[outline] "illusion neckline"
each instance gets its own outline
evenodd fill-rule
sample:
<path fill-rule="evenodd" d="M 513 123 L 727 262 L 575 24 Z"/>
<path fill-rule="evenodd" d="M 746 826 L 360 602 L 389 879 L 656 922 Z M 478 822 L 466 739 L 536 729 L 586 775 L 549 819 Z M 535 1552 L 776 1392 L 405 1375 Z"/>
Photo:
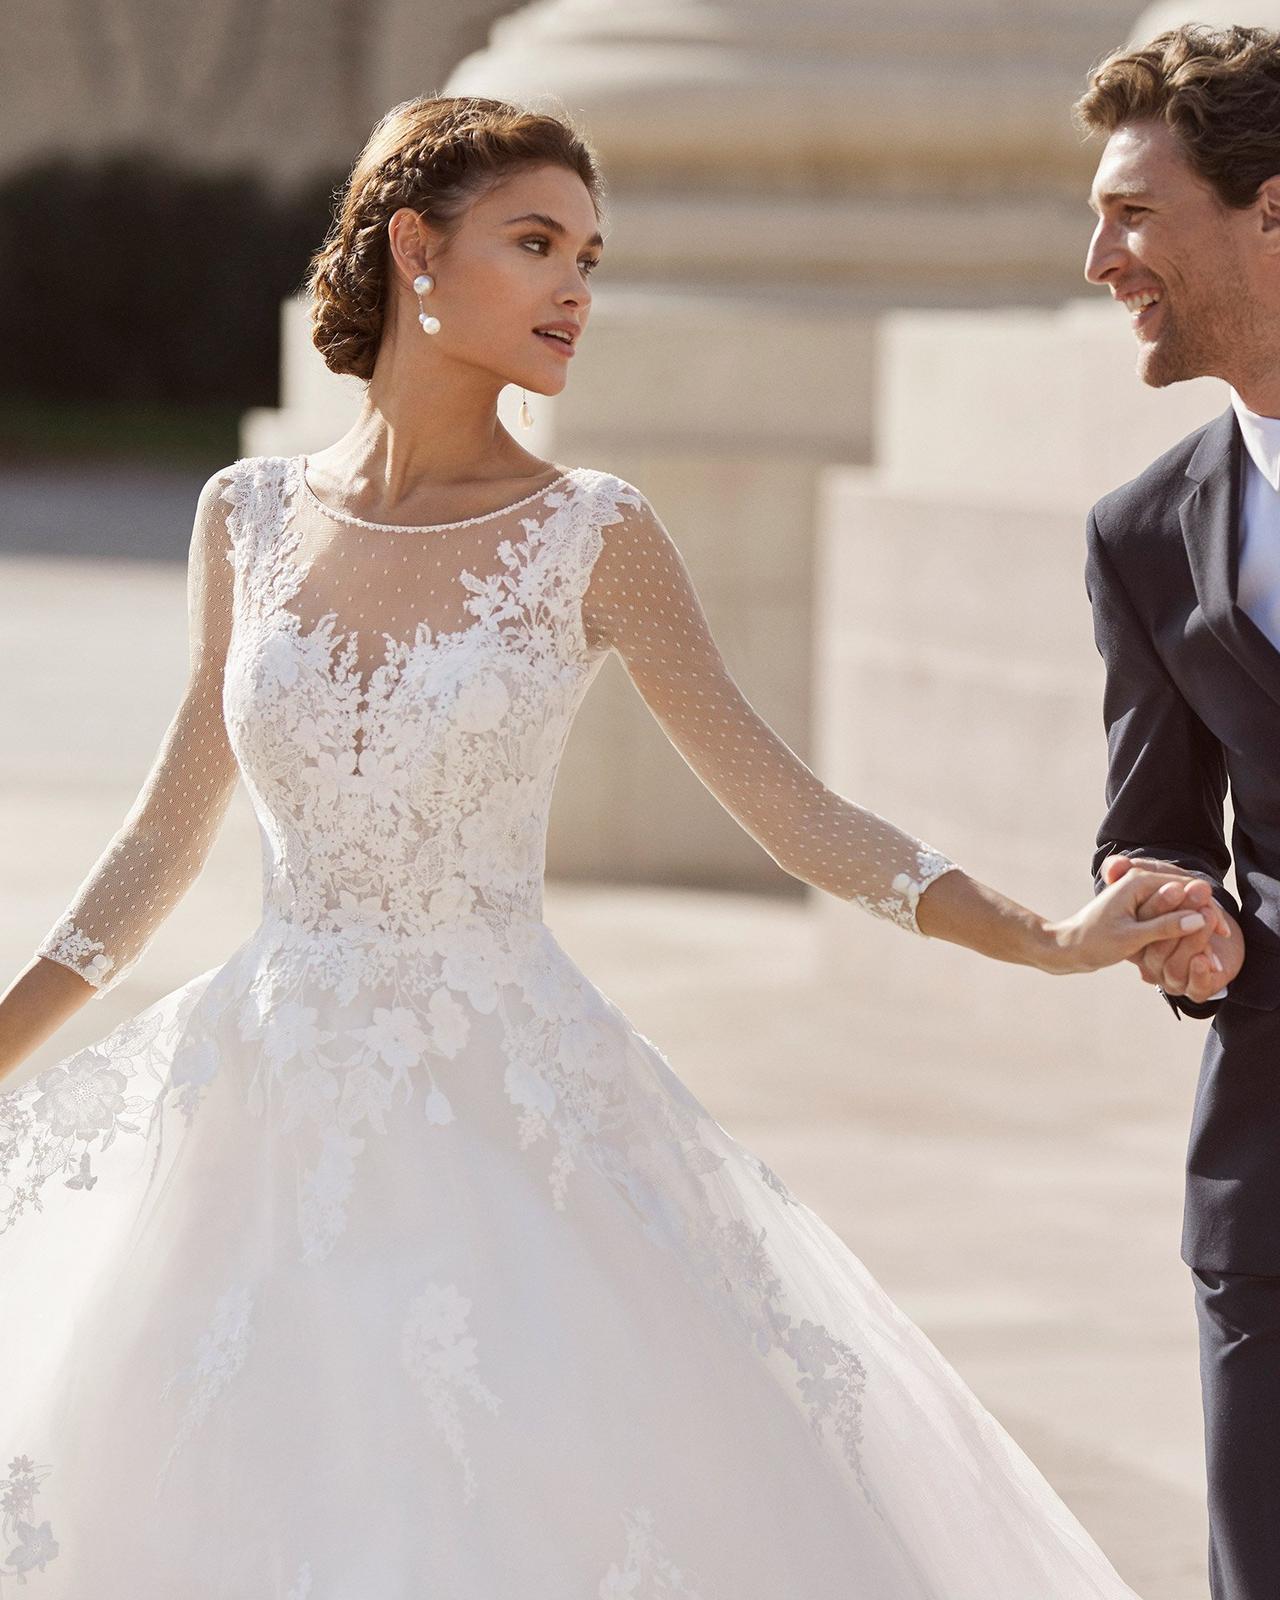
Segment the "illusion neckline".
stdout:
<path fill-rule="evenodd" d="M 402 532 L 408 533 L 442 531 L 465 527 L 494 519 L 530 503 L 570 477 L 571 468 L 562 469 L 558 476 L 526 496 L 488 512 L 464 519 L 440 523 L 413 525 L 380 523 L 338 511 L 319 500 L 306 478 L 306 454 L 300 453 L 292 458 L 296 478 L 304 496 L 310 504 L 333 520 L 379 531 Z"/>

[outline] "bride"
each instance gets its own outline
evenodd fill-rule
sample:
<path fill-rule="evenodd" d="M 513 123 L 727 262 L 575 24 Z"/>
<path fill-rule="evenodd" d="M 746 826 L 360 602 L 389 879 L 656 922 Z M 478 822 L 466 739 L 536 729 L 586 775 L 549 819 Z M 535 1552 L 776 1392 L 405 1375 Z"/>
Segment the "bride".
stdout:
<path fill-rule="evenodd" d="M 311 274 L 315 342 L 331 369 L 367 380 L 363 411 L 342 440 L 315 455 L 244 457 L 211 476 L 198 499 L 189 558 L 190 678 L 138 799 L 0 1007 L 0 1484 L 0 1594 L 50 1600 L 822 1600 L 1118 1600 L 1132 1593 L 1022 1452 L 829 1227 L 699 1104 L 664 1057 L 564 953 L 541 915 L 546 818 L 560 756 L 581 699 L 610 651 L 701 781 L 788 872 L 905 929 L 1059 975 L 1100 969 L 1162 938 L 1193 937 L 1217 916 L 1205 884 L 1133 869 L 1064 921 L 1045 919 L 970 878 L 948 858 L 826 787 L 753 711 L 726 670 L 677 547 L 642 491 L 608 472 L 535 458 L 497 422 L 503 385 L 559 393 L 589 321 L 603 187 L 591 149 L 568 123 L 486 99 L 419 98 L 392 108 L 361 152 Z M 229 957 L 41 1072 L 18 1070 L 65 1018 L 124 977 L 201 867 L 236 784 L 244 780 L 261 828 L 263 920 Z"/>

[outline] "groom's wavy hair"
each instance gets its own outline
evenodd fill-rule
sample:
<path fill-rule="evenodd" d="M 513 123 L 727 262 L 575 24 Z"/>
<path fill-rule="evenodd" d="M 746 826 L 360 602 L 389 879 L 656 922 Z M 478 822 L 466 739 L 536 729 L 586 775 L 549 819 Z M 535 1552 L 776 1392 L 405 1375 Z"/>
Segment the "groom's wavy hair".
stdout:
<path fill-rule="evenodd" d="M 1073 107 L 1076 125 L 1083 133 L 1112 133 L 1124 123 L 1161 120 L 1170 128 L 1191 168 L 1211 186 L 1225 205 L 1241 209 L 1253 203 L 1261 183 L 1280 172 L 1280 33 L 1258 27 L 1233 26 L 1217 29 L 1189 23 L 1160 34 L 1142 47 L 1125 47 L 1111 53 L 1090 74 L 1089 87 Z"/>
<path fill-rule="evenodd" d="M 336 192 L 337 204 L 328 235 L 311 259 L 305 286 L 311 297 L 311 336 L 330 370 L 368 380 L 372 374 L 389 307 L 392 276 L 388 224 L 396 210 L 409 206 L 440 232 L 446 248 L 471 204 L 505 179 L 528 167 L 555 163 L 579 175 L 600 215 L 605 188 L 596 156 L 583 133 L 565 116 L 547 114 L 488 97 L 420 97 L 396 104 L 376 124 L 344 185 Z"/>

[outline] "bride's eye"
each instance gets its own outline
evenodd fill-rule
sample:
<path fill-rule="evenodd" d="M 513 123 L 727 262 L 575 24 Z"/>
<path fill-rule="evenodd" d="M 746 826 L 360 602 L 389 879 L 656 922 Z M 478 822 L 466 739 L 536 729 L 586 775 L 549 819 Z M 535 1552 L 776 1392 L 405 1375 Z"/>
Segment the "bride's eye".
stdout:
<path fill-rule="evenodd" d="M 594 271 L 599 264 L 599 258 L 585 257 L 580 259 L 579 265 L 583 267 L 587 275 Z M 520 241 L 522 245 L 538 244 L 550 247 L 550 240 L 545 236 L 530 236 Z"/>

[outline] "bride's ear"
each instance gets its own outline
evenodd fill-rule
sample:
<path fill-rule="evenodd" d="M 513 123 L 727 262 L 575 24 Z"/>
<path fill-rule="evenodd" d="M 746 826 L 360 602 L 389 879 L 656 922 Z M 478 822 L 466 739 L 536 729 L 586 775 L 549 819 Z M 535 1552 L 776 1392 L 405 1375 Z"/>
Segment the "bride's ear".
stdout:
<path fill-rule="evenodd" d="M 392 275 L 401 279 L 410 286 L 419 273 L 432 270 L 430 266 L 441 244 L 437 231 L 413 208 L 406 205 L 398 208 L 388 220 L 387 229 L 389 260 Z"/>

